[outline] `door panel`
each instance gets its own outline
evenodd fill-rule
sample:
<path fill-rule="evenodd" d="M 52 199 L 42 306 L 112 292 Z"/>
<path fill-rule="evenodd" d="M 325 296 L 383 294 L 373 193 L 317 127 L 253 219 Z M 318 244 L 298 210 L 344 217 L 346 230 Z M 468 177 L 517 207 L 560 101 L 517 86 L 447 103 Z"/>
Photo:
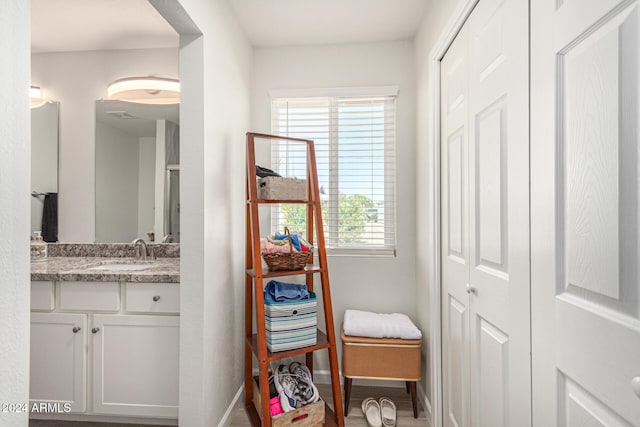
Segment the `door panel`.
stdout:
<path fill-rule="evenodd" d="M 465 290 L 468 279 L 469 254 L 468 245 L 468 172 L 467 161 L 468 115 L 468 65 L 466 36 L 463 28 L 457 40 L 453 43 L 442 62 L 442 89 L 441 188 L 442 282 L 442 293 L 443 379 L 443 409 L 445 426 L 459 427 L 468 426 L 469 404 L 469 339 L 468 296 Z"/>
<path fill-rule="evenodd" d="M 532 275 L 534 374 L 534 418 L 540 426 L 640 426 L 640 393 L 634 394 L 634 381 L 640 382 L 640 282 L 638 277 L 639 251 L 638 181 L 639 177 L 638 124 L 640 117 L 638 106 L 638 58 L 639 54 L 638 1 L 567 0 L 560 4 L 553 0 L 532 2 Z"/>
<path fill-rule="evenodd" d="M 94 377 L 93 392 L 94 412 L 101 414 L 169 417 L 174 418 L 178 416 L 179 316 L 115 315 L 95 315 L 93 319 L 93 367 Z"/>
<path fill-rule="evenodd" d="M 53 313 L 31 313 L 30 378 L 30 403 L 51 402 L 67 403 L 71 412 L 84 412 L 86 408 L 86 382 L 87 364 L 85 352 L 87 340 L 87 316 L 83 314 Z"/>
<path fill-rule="evenodd" d="M 463 264 L 465 263 L 463 252 L 463 231 L 464 227 L 463 222 L 463 182 L 464 178 L 463 163 L 463 155 L 464 129 L 461 128 L 450 136 L 447 145 L 447 187 L 448 203 L 447 210 L 448 216 L 447 220 L 448 226 L 448 254 L 450 258 Z"/>
<path fill-rule="evenodd" d="M 442 277 L 444 409 L 445 425 L 468 426 L 526 426 L 531 424 L 530 303 L 529 239 L 528 2 L 524 0 L 480 0 L 442 61 L 441 158 Z M 464 317 L 467 342 L 459 345 L 458 323 Z M 457 252 L 462 241 L 462 253 Z"/>
<path fill-rule="evenodd" d="M 570 379 L 561 374 L 559 377 L 559 396 L 561 400 L 560 405 L 559 417 L 560 425 L 564 425 L 568 427 L 583 427 L 587 426 L 600 427 L 631 427 L 631 425 L 622 419 L 609 408 L 585 390 Z"/>
<path fill-rule="evenodd" d="M 467 334 L 468 320 L 466 306 L 452 297 L 450 297 L 450 302 L 448 308 L 449 315 L 447 325 L 448 334 L 446 338 L 448 345 L 448 353 L 449 357 L 447 365 L 447 389 L 448 391 L 446 413 L 451 424 L 455 426 L 462 426 L 467 412 L 467 392 L 468 388 L 465 375 L 468 355 L 468 332 Z"/>
<path fill-rule="evenodd" d="M 506 100 L 502 98 L 476 115 L 476 124 L 475 128 L 476 142 L 475 186 L 476 202 L 474 209 L 476 215 L 475 238 L 476 244 L 475 251 L 476 255 L 475 266 L 480 267 L 485 271 L 505 279 L 508 274 L 507 207 L 507 165 Z"/>
<path fill-rule="evenodd" d="M 472 368 L 470 373 L 472 426 L 525 426 L 531 424 L 530 300 L 529 233 L 529 160 L 528 5 L 527 0 L 481 0 L 466 23 L 469 31 L 472 62 L 469 91 L 469 116 L 474 125 L 470 128 L 469 145 L 470 215 L 470 273 L 471 299 L 469 315 L 473 322 L 470 328 Z"/>
<path fill-rule="evenodd" d="M 509 337 L 502 331 L 483 318 L 479 317 L 476 322 L 477 331 L 476 335 L 477 343 L 476 348 L 480 351 L 477 358 L 478 364 L 475 368 L 479 374 L 478 388 L 475 393 L 478 404 L 478 410 L 479 426 L 506 427 L 510 425 L 508 421 L 509 389 L 508 381 L 509 377 Z"/>

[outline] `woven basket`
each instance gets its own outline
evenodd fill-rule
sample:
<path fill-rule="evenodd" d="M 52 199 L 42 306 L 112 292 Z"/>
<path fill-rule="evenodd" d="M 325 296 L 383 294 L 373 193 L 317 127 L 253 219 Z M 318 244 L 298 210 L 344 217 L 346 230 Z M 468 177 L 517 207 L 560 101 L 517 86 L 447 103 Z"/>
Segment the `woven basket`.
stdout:
<path fill-rule="evenodd" d="M 295 252 L 291 239 L 289 229 L 285 226 L 285 233 L 288 237 L 288 241 L 290 246 L 290 253 L 275 253 L 271 254 L 263 253 L 262 256 L 270 271 L 293 270 L 302 270 L 307 263 L 311 252 Z"/>

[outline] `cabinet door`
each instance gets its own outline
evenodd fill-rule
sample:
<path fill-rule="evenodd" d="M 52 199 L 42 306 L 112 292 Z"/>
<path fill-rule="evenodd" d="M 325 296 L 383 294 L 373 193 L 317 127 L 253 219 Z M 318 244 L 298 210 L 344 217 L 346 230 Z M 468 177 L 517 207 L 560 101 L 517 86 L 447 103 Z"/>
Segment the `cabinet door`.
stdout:
<path fill-rule="evenodd" d="M 179 326 L 179 316 L 109 315 L 94 315 L 92 331 L 93 365 L 93 397 L 95 413 L 137 416 L 178 417 Z"/>
<path fill-rule="evenodd" d="M 66 408 L 63 404 L 69 404 L 70 412 L 85 412 L 86 371 L 87 359 L 85 354 L 87 331 L 87 316 L 83 314 L 31 313 L 30 388 L 30 399 L 31 403 L 40 402 L 53 402 L 62 404 L 61 408 Z"/>

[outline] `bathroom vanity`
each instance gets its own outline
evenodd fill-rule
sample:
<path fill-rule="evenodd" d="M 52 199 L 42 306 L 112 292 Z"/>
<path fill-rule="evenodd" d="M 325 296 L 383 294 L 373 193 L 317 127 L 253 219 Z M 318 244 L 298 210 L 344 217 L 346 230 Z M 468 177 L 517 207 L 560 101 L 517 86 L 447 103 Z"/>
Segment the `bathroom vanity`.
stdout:
<path fill-rule="evenodd" d="M 127 256 L 70 256 L 49 258 L 46 262 L 32 264 L 31 299 L 31 349 L 30 406 L 47 407 L 44 413 L 30 413 L 33 419 L 105 420 L 115 417 L 124 422 L 129 417 L 137 423 L 153 420 L 165 424 L 178 419 L 179 315 L 179 257 L 143 261 Z"/>

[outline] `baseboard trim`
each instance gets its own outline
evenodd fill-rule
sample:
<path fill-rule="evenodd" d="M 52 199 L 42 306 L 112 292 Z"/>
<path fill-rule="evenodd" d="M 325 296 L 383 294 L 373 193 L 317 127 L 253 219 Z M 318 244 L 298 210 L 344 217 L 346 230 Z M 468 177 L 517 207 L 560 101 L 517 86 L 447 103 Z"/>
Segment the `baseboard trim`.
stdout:
<path fill-rule="evenodd" d="M 174 419 L 160 418 L 153 418 L 120 416 L 104 415 L 82 414 L 81 413 L 75 414 L 46 414 L 30 413 L 29 419 L 37 420 L 41 420 L 81 422 L 106 423 L 114 423 L 131 424 L 140 425 L 138 424 L 165 426 L 178 426 L 178 420 Z"/>
<path fill-rule="evenodd" d="M 422 406 L 425 413 L 428 424 L 429 427 L 433 426 L 433 416 L 431 403 L 427 397 L 424 389 L 420 381 L 417 386 L 418 401 Z"/>
<path fill-rule="evenodd" d="M 230 426 L 233 417 L 233 413 L 238 406 L 244 391 L 244 385 L 241 385 L 231 402 L 222 418 L 218 424 L 218 427 L 226 427 Z"/>

